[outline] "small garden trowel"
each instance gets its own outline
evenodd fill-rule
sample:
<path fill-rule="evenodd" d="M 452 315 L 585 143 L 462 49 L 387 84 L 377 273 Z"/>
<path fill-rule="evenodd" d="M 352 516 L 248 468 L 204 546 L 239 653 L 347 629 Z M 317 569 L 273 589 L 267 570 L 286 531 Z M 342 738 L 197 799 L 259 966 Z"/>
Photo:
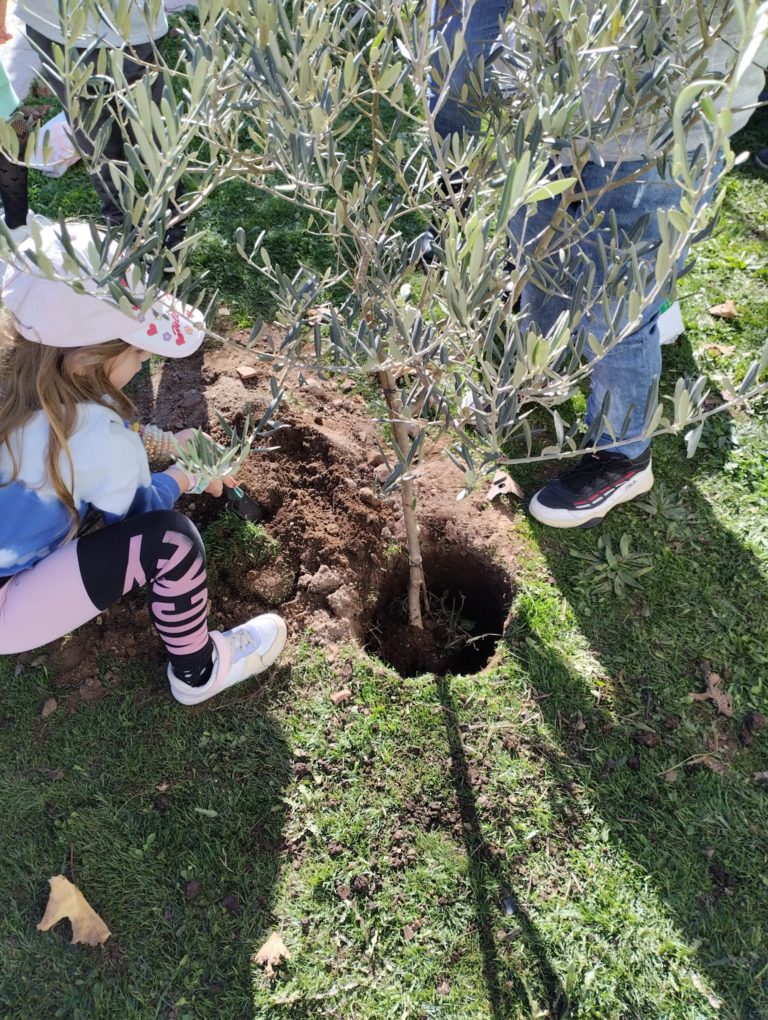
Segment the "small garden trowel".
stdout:
<path fill-rule="evenodd" d="M 255 523 L 264 519 L 264 510 L 255 500 L 248 495 L 238 486 L 234 487 L 225 487 L 224 492 L 230 508 L 234 514 L 244 520 L 247 520 Z"/>

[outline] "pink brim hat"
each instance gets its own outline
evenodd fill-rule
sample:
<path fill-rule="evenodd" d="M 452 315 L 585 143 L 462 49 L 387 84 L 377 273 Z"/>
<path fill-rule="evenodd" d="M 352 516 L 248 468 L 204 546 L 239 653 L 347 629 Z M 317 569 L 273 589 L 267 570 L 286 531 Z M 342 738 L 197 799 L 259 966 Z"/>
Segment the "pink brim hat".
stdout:
<path fill-rule="evenodd" d="M 2 302 L 11 315 L 20 334 L 28 340 L 48 346 L 66 348 L 96 345 L 111 340 L 120 339 L 137 348 L 171 358 L 185 357 L 195 352 L 201 345 L 205 335 L 204 317 L 199 310 L 184 305 L 164 292 L 143 312 L 134 305 L 130 315 L 118 308 L 111 297 L 83 272 L 74 273 L 72 259 L 63 247 L 58 224 L 50 224 L 40 230 L 41 243 L 38 247 L 31 238 L 18 248 L 18 254 L 23 256 L 26 251 L 44 255 L 53 268 L 55 278 L 49 278 L 27 257 L 28 268 L 22 269 L 7 263 L 2 274 Z M 91 264 L 93 241 L 90 225 L 83 223 L 66 224 L 72 249 L 86 266 Z M 72 282 L 78 283 L 80 290 L 73 289 Z"/>

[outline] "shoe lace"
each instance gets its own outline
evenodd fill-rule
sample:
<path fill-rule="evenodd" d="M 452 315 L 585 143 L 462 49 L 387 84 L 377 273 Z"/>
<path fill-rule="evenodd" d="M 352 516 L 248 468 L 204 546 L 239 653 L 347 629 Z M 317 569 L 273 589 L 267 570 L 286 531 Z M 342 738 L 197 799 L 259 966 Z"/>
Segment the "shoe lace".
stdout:
<path fill-rule="evenodd" d="M 573 490 L 578 490 L 585 483 L 596 481 L 608 475 L 618 466 L 604 455 L 592 454 L 585 454 L 576 466 L 561 473 L 560 480 Z"/>
<path fill-rule="evenodd" d="M 248 629 L 244 627 L 235 631 L 232 635 L 232 641 L 233 651 L 236 653 L 250 652 L 253 648 L 254 642 L 253 638 Z"/>

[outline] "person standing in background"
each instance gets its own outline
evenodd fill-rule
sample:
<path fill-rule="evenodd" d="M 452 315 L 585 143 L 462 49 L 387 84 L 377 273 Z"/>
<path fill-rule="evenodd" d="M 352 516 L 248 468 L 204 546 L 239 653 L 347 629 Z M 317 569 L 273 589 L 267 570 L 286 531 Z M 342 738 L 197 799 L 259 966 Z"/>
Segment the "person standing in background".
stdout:
<path fill-rule="evenodd" d="M 95 8 L 88 11 L 84 30 L 76 40 L 69 40 L 78 59 L 88 50 L 88 60 L 96 67 L 102 50 L 120 48 L 124 53 L 123 71 L 129 85 L 136 83 L 147 73 L 147 66 L 153 64 L 155 51 L 167 35 L 168 24 L 162 0 L 128 0 L 127 7 L 129 29 L 126 36 L 122 36 L 113 24 L 100 17 Z M 125 139 L 116 118 L 113 104 L 108 99 L 88 132 L 79 126 L 73 133 L 75 142 L 82 154 L 89 155 L 94 152 L 94 141 L 105 126 L 110 126 L 101 164 L 91 178 L 99 198 L 103 215 L 108 224 L 122 224 L 124 217 L 117 190 L 111 179 L 109 163 L 126 163 Z M 28 37 L 41 57 L 43 74 L 48 85 L 65 108 L 65 90 L 56 70 L 55 50 L 65 46 L 59 0 L 18 0 L 16 15 L 24 23 Z M 180 222 L 166 231 L 165 244 L 170 249 L 175 248 L 184 237 L 185 226 Z M 154 103 L 159 105 L 163 90 L 163 79 L 157 74 L 151 84 L 151 95 Z M 81 124 L 85 123 L 94 101 L 82 96 L 79 100 Z M 180 191 L 176 196 L 177 204 L 181 196 Z"/>
<path fill-rule="evenodd" d="M 575 467 L 565 470 L 535 494 L 528 509 L 542 523 L 558 528 L 587 527 L 598 525 L 610 510 L 649 491 L 654 482 L 649 441 L 642 436 L 644 412 L 650 389 L 661 374 L 661 314 L 667 299 L 661 295 L 644 310 L 640 327 L 593 366 L 586 418 L 587 426 L 599 416 L 607 396 L 611 397 L 608 418 L 614 435 L 623 437 L 620 445 L 614 446 L 612 432 L 606 429 L 594 445 L 608 447 L 584 455 Z M 600 267 L 599 242 L 611 243 L 603 221 L 614 215 L 619 232 L 629 234 L 645 219 L 643 238 L 651 255 L 660 243 L 656 210 L 676 208 L 683 194 L 670 175 L 659 174 L 655 152 L 648 152 L 646 140 L 652 136 L 657 125 L 640 122 L 629 134 L 600 143 L 600 162 L 587 161 L 579 172 L 585 193 L 599 197 L 580 212 L 591 225 L 579 241 L 584 264 Z M 434 50 L 430 100 L 440 136 L 476 134 L 482 129 L 476 101 L 477 90 L 485 88 L 473 73 L 482 61 L 487 64 L 513 6 L 511 0 L 432 0 L 431 29 L 436 43 L 441 36 L 449 53 L 454 51 L 456 33 L 463 31 L 464 49 L 446 84 L 438 47 Z M 723 30 L 708 50 L 708 76 L 721 76 L 732 64 L 739 33 L 732 5 L 716 0 L 709 13 L 714 22 L 724 20 Z M 746 123 L 764 85 L 764 70 L 768 55 L 766 39 L 740 80 L 731 125 L 732 135 Z M 567 294 L 550 294 L 533 282 L 524 286 L 522 307 L 545 334 L 570 303 Z M 517 217 L 508 227 L 513 235 L 537 236 L 546 230 L 558 208 L 559 198 L 538 201 L 534 215 Z M 617 60 L 612 82 L 589 82 L 584 93 L 585 102 L 601 104 L 603 91 L 621 81 L 621 62 Z M 604 309 L 596 308 L 584 325 L 599 337 L 607 328 Z M 692 153 L 703 140 L 701 124 L 694 122 L 687 131 L 687 149 Z M 676 26 L 672 11 L 668 9 L 666 30 L 674 37 Z M 602 283 L 599 270 L 593 282 L 598 289 Z"/>
<path fill-rule="evenodd" d="M 0 152 L 0 197 L 2 201 L 5 224 L 17 243 L 27 235 L 27 222 L 29 215 L 27 168 L 23 165 L 12 161 L 4 154 Z M 18 108 L 19 101 L 0 59 L 0 117 L 7 119 Z M 7 29 L 7 0 L 0 0 L 0 46 L 10 40 L 11 36 Z M 20 133 L 20 140 L 24 139 Z"/>

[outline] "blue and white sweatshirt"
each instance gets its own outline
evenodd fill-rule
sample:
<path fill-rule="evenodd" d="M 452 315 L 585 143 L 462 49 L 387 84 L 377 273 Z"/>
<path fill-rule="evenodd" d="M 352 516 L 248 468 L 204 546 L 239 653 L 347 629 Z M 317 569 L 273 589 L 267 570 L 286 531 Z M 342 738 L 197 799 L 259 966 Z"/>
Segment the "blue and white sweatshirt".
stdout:
<path fill-rule="evenodd" d="M 116 411 L 89 402 L 79 406 L 76 427 L 68 442 L 73 470 L 65 453 L 60 456 L 60 475 L 69 488 L 82 519 L 90 507 L 100 510 L 107 524 L 144 512 L 172 508 L 181 491 L 173 478 L 163 473 L 151 475 L 145 450 L 138 434 L 128 429 Z M 64 543 L 71 526 L 71 516 L 56 494 L 45 472 L 49 433 L 48 417 L 41 411 L 36 413 L 9 439 L 20 470 L 12 482 L 13 465 L 6 445 L 0 449 L 0 577 L 10 576 L 29 568 Z"/>

